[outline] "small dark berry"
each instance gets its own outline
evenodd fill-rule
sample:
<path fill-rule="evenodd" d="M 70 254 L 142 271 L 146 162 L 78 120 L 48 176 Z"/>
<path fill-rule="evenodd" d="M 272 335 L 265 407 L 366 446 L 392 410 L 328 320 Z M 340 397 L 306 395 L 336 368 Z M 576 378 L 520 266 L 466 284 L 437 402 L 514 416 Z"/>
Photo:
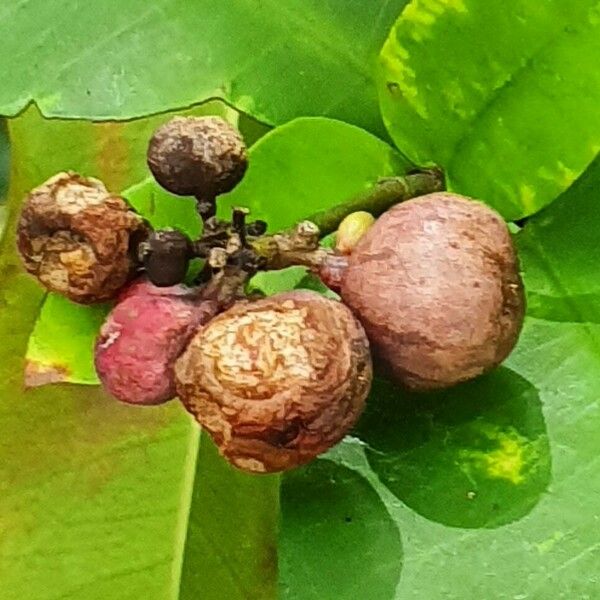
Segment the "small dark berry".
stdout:
<path fill-rule="evenodd" d="M 236 129 L 220 117 L 175 117 L 157 129 L 151 138 L 147 154 L 148 165 L 158 183 L 167 190 L 178 195 L 192 195 L 200 198 L 211 199 L 234 188 L 242 178 L 247 167 L 247 156 L 245 144 Z"/>
<path fill-rule="evenodd" d="M 187 272 L 190 255 L 190 241 L 183 233 L 173 230 L 160 230 L 151 234 L 147 240 L 140 248 L 140 254 L 148 279 L 155 285 L 159 287 L 167 287 L 182 283 Z"/>

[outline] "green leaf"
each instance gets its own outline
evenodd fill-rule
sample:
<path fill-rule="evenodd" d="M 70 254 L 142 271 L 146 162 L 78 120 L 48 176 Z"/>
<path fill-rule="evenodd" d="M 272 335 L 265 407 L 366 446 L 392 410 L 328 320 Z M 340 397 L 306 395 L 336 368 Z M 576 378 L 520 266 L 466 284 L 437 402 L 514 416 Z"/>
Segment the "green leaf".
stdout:
<path fill-rule="evenodd" d="M 23 271 L 16 250 L 14 233 L 20 205 L 25 192 L 65 166 L 101 177 L 113 188 L 139 177 L 135 167 L 144 161 L 136 152 L 134 160 L 124 151 L 147 123 L 134 122 L 119 126 L 121 134 L 105 138 L 106 129 L 89 124 L 42 120 L 35 112 L 29 111 L 9 124 L 14 160 L 8 207 L 8 226 L 0 244 L 0 418 L 0 576 L 3 600 L 49 600 L 166 599 L 182 597 L 218 598 L 221 582 L 231 581 L 231 564 L 240 557 L 238 541 L 244 539 L 243 554 L 253 556 L 272 555 L 278 514 L 272 479 L 257 478 L 250 483 L 230 474 L 221 459 L 201 448 L 201 465 L 208 481 L 231 481 L 226 487 L 201 488 L 192 496 L 198 446 L 198 428 L 176 402 L 150 408 L 125 406 L 106 396 L 98 386 L 56 385 L 23 392 L 23 373 L 28 340 L 44 297 L 43 289 Z M 245 591 L 228 595 L 233 600 L 251 597 L 274 598 L 275 576 L 272 568 L 249 560 L 239 571 Z M 196 573 L 205 569 L 206 551 L 193 553 L 203 532 L 196 524 L 209 523 L 213 536 L 220 541 L 219 563 L 210 562 L 211 588 L 196 590 Z M 214 520 L 215 508 L 221 504 L 226 517 L 233 486 L 237 486 L 237 506 L 229 524 Z M 244 504 L 252 508 L 253 520 L 234 521 Z"/>
<path fill-rule="evenodd" d="M 25 383 L 29 388 L 50 383 L 67 382 L 83 384 L 98 384 L 99 381 L 94 368 L 93 355 L 94 342 L 100 328 L 110 308 L 108 305 L 82 306 L 73 303 L 59 295 L 49 293 L 29 339 L 26 357 Z"/>
<path fill-rule="evenodd" d="M 5 119 L 0 119 L 0 205 L 4 200 L 8 186 L 8 177 L 10 154 L 10 147 Z M 2 230 L 2 223 L 0 218 L 0 235 Z"/>
<path fill-rule="evenodd" d="M 486 376 L 443 393 L 410 396 L 381 383 L 376 385 L 365 416 L 357 428 L 372 470 L 404 504 L 389 505 L 404 538 L 404 566 L 396 597 L 454 600 L 466 598 L 594 598 L 600 584 L 595 567 L 600 559 L 600 546 L 597 529 L 592 526 L 600 517 L 597 498 L 600 493 L 600 475 L 596 467 L 600 450 L 600 407 L 598 403 L 600 362 L 600 326 L 592 299 L 600 289 L 600 252 L 595 233 L 600 225 L 597 204 L 600 164 L 598 158 L 579 181 L 551 206 L 531 219 L 517 236 L 525 283 L 532 302 L 518 346 L 502 368 Z"/>
<path fill-rule="evenodd" d="M 367 480 L 358 473 L 331 461 L 322 459 L 284 475 L 282 485 L 282 529 L 280 541 L 280 598 L 292 600 L 344 600 L 393 598 L 402 565 L 402 547 L 399 533 L 383 503 Z"/>
<path fill-rule="evenodd" d="M 0 354 L 0 484 L 0 578 L 6 600 L 68 598 L 106 599 L 118 595 L 122 598 L 166 598 L 171 584 L 171 563 L 174 547 L 171 536 L 177 522 L 182 468 L 186 455 L 190 425 L 176 405 L 161 407 L 154 411 L 136 410 L 116 403 L 95 388 L 61 385 L 23 392 L 24 353 L 44 295 L 42 288 L 24 272 L 16 252 L 14 231 L 24 192 L 59 170 L 69 166 L 102 178 L 110 185 L 136 176 L 135 161 L 131 161 L 111 129 L 95 129 L 88 123 L 43 122 L 34 111 L 29 111 L 10 123 L 13 163 L 7 228 L 0 244 Z M 104 157 L 120 155 L 119 163 L 108 163 Z M 134 135 L 135 125 L 128 125 L 129 133 Z"/>
<path fill-rule="evenodd" d="M 536 390 L 528 381 L 505 367 L 493 373 L 445 392 L 425 394 L 410 394 L 381 381 L 375 382 L 367 412 L 361 420 L 356 434 L 367 444 L 366 454 L 371 466 L 386 486 L 408 506 L 428 519 L 452 526 L 468 528 L 497 527 L 521 518 L 532 510 L 548 486 L 550 475 L 550 452 L 540 401 Z"/>
<path fill-rule="evenodd" d="M 341 299 L 339 295 L 324 284 L 319 277 L 309 272 L 296 284 L 296 289 L 304 289 L 313 291 L 330 298 L 338 300 Z"/>
<path fill-rule="evenodd" d="M 233 206 L 246 206 L 252 209 L 252 218 L 268 220 L 270 232 L 293 225 L 312 213 L 349 200 L 361 192 L 369 188 L 381 177 L 403 174 L 410 165 L 407 161 L 386 143 L 363 130 L 339 121 L 322 118 L 301 118 L 275 129 L 260 139 L 250 150 L 249 168 L 242 182 L 230 193 L 219 199 L 220 214 L 227 215 Z"/>
<path fill-rule="evenodd" d="M 196 0 L 193 4 L 182 0 L 149 4 L 142 0 L 133 0 L 117 5 L 110 0 L 74 4 L 65 0 L 28 0 L 18 3 L 6 3 L 0 11 L 0 68 L 4 82 L 0 90 L 0 114 L 15 115 L 32 99 L 46 116 L 97 119 L 127 119 L 184 107 L 215 97 L 223 98 L 241 110 L 269 123 L 279 124 L 301 115 L 329 115 L 378 131 L 382 130 L 373 75 L 376 55 L 390 26 L 408 0 L 351 1 L 281 0 L 258 2 Z M 26 40 L 35 40 L 41 43 L 27 44 Z"/>
<path fill-rule="evenodd" d="M 257 292 L 266 296 L 269 296 L 283 292 L 292 290 L 298 287 L 306 276 L 306 268 L 298 266 L 295 266 L 277 271 L 267 271 L 257 273 L 249 282 L 247 288 L 248 293 Z"/>
<path fill-rule="evenodd" d="M 318 277 L 308 272 L 306 268 L 297 266 L 275 271 L 260 272 L 252 278 L 248 284 L 247 289 L 247 293 L 257 292 L 263 295 L 268 296 L 297 289 L 311 290 L 333 299 L 339 299 L 339 296 L 325 285 Z"/>
<path fill-rule="evenodd" d="M 189 515 L 182 568 L 179 600 L 264 599 L 276 598 L 277 577 L 277 545 L 279 506 L 279 475 L 253 475 L 236 470 L 222 458 L 208 435 L 202 434 Z M 182 505 L 182 513 L 187 509 Z"/>
<path fill-rule="evenodd" d="M 0 237 L 3 233 L 6 222 L 7 214 L 6 206 L 2 204 L 0 204 Z"/>
<path fill-rule="evenodd" d="M 394 26 L 381 52 L 380 100 L 386 126 L 400 149 L 416 162 L 436 162 L 446 169 L 453 190 L 487 201 L 510 220 L 531 214 L 548 204 L 584 171 L 600 148 L 600 113 L 597 108 L 600 95 L 600 72 L 597 58 L 600 54 L 600 5 L 597 0 L 576 0 L 572 2 L 518 0 L 509 7 L 484 0 L 414 0 L 406 8 Z"/>
<path fill-rule="evenodd" d="M 121 194 L 137 212 L 146 218 L 154 229 L 177 228 L 186 234 L 192 239 L 198 238 L 202 230 L 202 225 L 196 207 L 196 199 L 189 197 L 180 197 L 170 193 L 159 186 L 151 176 L 141 182 L 128 188 Z"/>
<path fill-rule="evenodd" d="M 598 220 L 598 191 L 600 187 L 600 154 L 583 176 L 560 198 L 548 209 L 527 224 L 517 237 L 524 268 L 524 275 L 529 315 L 550 321 L 600 324 L 600 251 L 597 232 Z"/>

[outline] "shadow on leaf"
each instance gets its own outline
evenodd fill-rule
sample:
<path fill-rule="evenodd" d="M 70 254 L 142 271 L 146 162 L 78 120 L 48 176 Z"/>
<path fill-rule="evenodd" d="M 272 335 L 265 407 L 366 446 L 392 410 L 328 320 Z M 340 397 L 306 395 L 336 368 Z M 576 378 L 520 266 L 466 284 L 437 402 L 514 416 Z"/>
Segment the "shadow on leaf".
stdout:
<path fill-rule="evenodd" d="M 507 368 L 500 368 L 492 373 L 447 391 L 424 394 L 411 394 L 383 381 L 375 381 L 365 413 L 359 423 L 355 434 L 368 445 L 366 455 L 372 468 L 395 495 L 411 508 L 428 519 L 448 525 L 468 528 L 497 527 L 521 518 L 532 510 L 549 484 L 551 468 L 549 444 L 538 393 L 528 381 Z"/>
<path fill-rule="evenodd" d="M 279 556 L 280 582 L 280 595 L 281 599 L 326 600 L 354 600 L 358 598 L 377 598 L 383 600 L 394 598 L 402 567 L 402 550 L 399 532 L 383 503 L 367 480 L 356 472 L 328 460 L 320 459 L 307 466 L 285 474 L 282 481 L 281 499 L 282 521 Z"/>

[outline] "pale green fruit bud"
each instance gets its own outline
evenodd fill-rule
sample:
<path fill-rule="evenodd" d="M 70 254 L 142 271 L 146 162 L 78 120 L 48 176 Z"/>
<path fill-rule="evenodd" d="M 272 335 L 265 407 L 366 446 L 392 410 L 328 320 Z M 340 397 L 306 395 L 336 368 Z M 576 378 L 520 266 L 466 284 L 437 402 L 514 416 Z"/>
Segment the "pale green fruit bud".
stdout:
<path fill-rule="evenodd" d="M 342 254 L 350 254 L 357 244 L 360 239 L 373 224 L 376 220 L 370 213 L 363 211 L 357 211 L 349 215 L 341 222 L 337 232 L 335 249 Z"/>

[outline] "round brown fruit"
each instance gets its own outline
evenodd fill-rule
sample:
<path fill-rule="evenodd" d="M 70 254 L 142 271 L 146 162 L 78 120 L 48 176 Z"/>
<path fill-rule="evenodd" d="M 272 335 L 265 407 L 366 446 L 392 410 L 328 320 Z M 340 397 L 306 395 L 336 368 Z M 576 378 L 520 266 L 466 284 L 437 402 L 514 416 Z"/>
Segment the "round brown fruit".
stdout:
<path fill-rule="evenodd" d="M 394 377 L 409 388 L 426 390 L 447 387 L 475 377 L 497 366 L 510 352 L 516 343 L 522 325 L 525 304 L 517 257 L 506 224 L 496 212 L 480 202 L 450 193 L 434 193 L 399 204 L 383 214 L 361 239 L 351 255 L 342 280 L 341 296 L 362 322 L 369 336 L 374 354 L 390 369 Z"/>
<path fill-rule="evenodd" d="M 346 306 L 309 291 L 295 291 L 252 302 L 241 302 L 215 318 L 197 333 L 174 366 L 178 394 L 186 407 L 212 436 L 225 458 L 238 468 L 253 472 L 272 472 L 286 470 L 308 462 L 341 440 L 357 419 L 362 410 L 371 384 L 372 372 L 368 342 L 362 327 Z"/>
<path fill-rule="evenodd" d="M 220 117 L 175 117 L 158 128 L 154 133 L 150 141 L 147 153 L 148 165 L 158 183 L 167 190 L 178 195 L 190 195 L 206 198 L 213 198 L 234 188 L 242 178 L 247 167 L 247 154 L 245 144 L 236 129 Z"/>

